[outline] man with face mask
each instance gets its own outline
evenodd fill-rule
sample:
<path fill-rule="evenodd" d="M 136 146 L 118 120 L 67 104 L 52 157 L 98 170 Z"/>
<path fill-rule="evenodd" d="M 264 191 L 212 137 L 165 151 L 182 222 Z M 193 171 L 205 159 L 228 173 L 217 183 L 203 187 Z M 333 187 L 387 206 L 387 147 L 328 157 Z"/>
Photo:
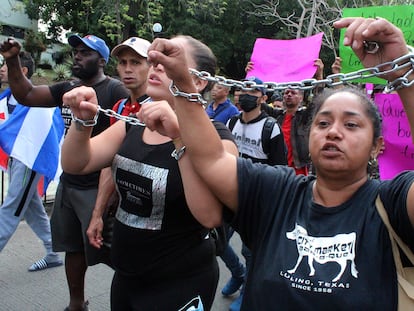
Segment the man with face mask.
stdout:
<path fill-rule="evenodd" d="M 240 115 L 232 117 L 227 124 L 233 135 L 238 147 L 239 156 L 246 158 L 250 158 L 253 162 L 258 162 L 270 165 L 287 165 L 287 152 L 282 131 L 277 122 L 273 117 L 268 116 L 265 112 L 261 110 L 261 103 L 266 102 L 267 96 L 263 87 L 258 87 L 248 91 L 242 90 L 239 97 L 239 104 L 241 111 Z M 226 296 L 233 293 L 239 289 L 243 282 L 241 278 L 236 273 L 240 271 L 238 257 L 229 244 L 227 248 L 223 253 L 222 259 L 231 272 L 232 276 L 226 285 L 222 290 L 222 294 Z M 246 262 L 246 269 L 243 280 L 245 279 L 248 272 L 251 258 L 250 250 L 243 244 L 242 247 L 242 253 Z M 230 311 L 240 310 L 243 294 L 243 287 L 239 296 L 230 306 Z M 251 77 L 244 81 L 254 82 L 257 86 L 264 84 L 259 78 Z M 232 227 L 228 228 L 228 240 L 233 232 Z"/>
<path fill-rule="evenodd" d="M 255 89 L 247 91 L 242 90 L 239 99 L 239 103 L 241 110 L 240 115 L 232 117 L 227 124 L 232 132 L 237 144 L 240 157 L 250 158 L 254 162 L 259 162 L 271 165 L 275 165 L 279 164 L 283 165 L 287 165 L 286 154 L 286 150 L 282 132 L 275 119 L 269 116 L 265 112 L 261 110 L 261 103 L 266 102 L 267 96 L 264 89 L 260 87 Z M 251 77 L 246 80 L 253 82 L 257 85 L 263 84 L 262 80 L 255 77 Z"/>
<path fill-rule="evenodd" d="M 67 130 L 73 121 L 70 109 L 62 103 L 62 95 L 72 89 L 81 85 L 93 87 L 97 94 L 99 105 L 105 109 L 110 109 L 119 99 L 128 97 L 129 93 L 121 82 L 105 75 L 104 69 L 109 59 L 109 49 L 104 40 L 93 35 L 83 37 L 74 34 L 68 38 L 68 42 L 72 49 L 73 61 L 72 74 L 78 79 L 56 83 L 50 86 L 46 85 L 33 85 L 22 73 L 19 57 L 21 46 L 19 42 L 12 37 L 0 44 L 0 52 L 6 61 L 8 68 L 9 85 L 14 96 L 18 102 L 24 105 L 34 107 L 61 107 L 62 115 Z M 105 262 L 109 259 L 108 255 L 90 245 L 86 233 L 94 207 L 97 193 L 100 171 L 85 175 L 74 175 L 64 172 L 61 176 L 55 198 L 55 202 L 51 219 L 53 250 L 59 252 L 65 252 L 65 269 L 70 298 L 69 305 L 64 311 L 83 311 L 88 310 L 88 302 L 84 297 L 84 283 L 87 267 L 101 262 Z M 97 135 L 110 125 L 109 117 L 105 115 L 100 115 L 95 124 L 93 119 L 90 124 L 94 125 L 92 136 Z M 36 130 L 35 123 L 32 128 Z"/>

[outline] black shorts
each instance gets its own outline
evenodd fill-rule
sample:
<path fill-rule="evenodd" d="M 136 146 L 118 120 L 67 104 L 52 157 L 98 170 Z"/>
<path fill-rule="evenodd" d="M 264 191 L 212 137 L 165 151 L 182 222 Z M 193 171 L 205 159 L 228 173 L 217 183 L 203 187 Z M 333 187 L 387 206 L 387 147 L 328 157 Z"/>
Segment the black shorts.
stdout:
<path fill-rule="evenodd" d="M 68 186 L 60 182 L 57 188 L 53 210 L 51 218 L 51 226 L 53 249 L 56 252 L 84 252 L 89 266 L 101 263 L 107 263 L 109 256 L 107 249 L 98 249 L 90 245 L 86 232 L 90 222 L 95 203 L 98 190 L 97 188 L 89 189 L 79 189 Z"/>

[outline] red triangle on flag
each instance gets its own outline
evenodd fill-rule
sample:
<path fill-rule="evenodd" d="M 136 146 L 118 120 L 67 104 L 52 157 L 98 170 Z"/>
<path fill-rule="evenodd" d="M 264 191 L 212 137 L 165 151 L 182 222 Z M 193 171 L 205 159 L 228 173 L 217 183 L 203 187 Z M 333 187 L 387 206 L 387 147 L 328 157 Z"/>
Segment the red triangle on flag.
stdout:
<path fill-rule="evenodd" d="M 43 174 L 39 180 L 37 187 L 38 193 L 41 197 L 42 196 L 45 194 L 44 187 L 44 177 Z"/>
<path fill-rule="evenodd" d="M 8 156 L 3 150 L 4 149 L 0 148 L 0 169 L 5 170 L 7 170 Z"/>
<path fill-rule="evenodd" d="M 0 112 L 0 119 L 5 120 L 6 118 L 6 116 L 4 112 Z"/>

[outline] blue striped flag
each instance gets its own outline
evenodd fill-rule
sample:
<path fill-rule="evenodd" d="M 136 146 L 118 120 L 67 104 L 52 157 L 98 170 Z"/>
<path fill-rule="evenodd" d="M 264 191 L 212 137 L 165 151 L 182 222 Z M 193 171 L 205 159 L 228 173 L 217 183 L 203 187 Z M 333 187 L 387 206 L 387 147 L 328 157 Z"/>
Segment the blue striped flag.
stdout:
<path fill-rule="evenodd" d="M 45 190 L 51 180 L 58 180 L 62 171 L 60 163 L 60 153 L 64 135 L 64 124 L 59 107 L 48 108 L 28 107 L 18 104 L 5 123 L 0 124 L 0 146 L 9 156 L 17 159 L 33 170 L 45 176 Z"/>

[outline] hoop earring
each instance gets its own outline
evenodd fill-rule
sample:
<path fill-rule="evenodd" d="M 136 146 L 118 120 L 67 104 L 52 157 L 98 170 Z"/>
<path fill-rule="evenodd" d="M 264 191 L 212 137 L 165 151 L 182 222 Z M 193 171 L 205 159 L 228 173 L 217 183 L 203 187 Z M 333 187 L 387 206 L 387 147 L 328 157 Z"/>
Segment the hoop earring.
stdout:
<path fill-rule="evenodd" d="M 372 155 L 369 161 L 368 160 L 368 165 L 372 166 L 374 165 L 376 166 L 378 162 L 377 157 L 373 156 Z"/>
<path fill-rule="evenodd" d="M 374 156 L 372 155 L 368 162 L 368 165 L 376 165 L 378 164 L 378 160 L 376 156 L 374 154 Z"/>

